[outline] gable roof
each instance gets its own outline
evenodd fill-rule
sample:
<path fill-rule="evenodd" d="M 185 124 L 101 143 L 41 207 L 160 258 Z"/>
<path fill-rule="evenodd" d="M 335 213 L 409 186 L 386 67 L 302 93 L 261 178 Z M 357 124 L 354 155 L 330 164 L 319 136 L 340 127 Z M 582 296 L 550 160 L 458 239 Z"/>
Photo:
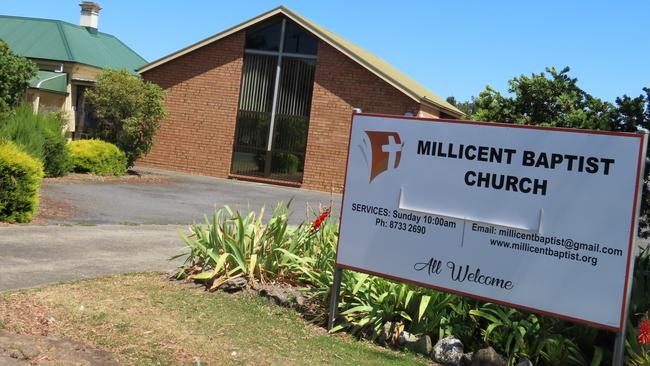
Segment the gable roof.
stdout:
<path fill-rule="evenodd" d="M 116 69 L 125 68 L 133 72 L 148 62 L 113 35 L 58 20 L 10 16 L 0 15 L 0 38 L 6 42 L 13 52 L 28 58 L 77 63 L 102 68 L 109 68 Z"/>
<path fill-rule="evenodd" d="M 424 104 L 433 106 L 455 117 L 463 117 L 464 113 L 439 96 L 406 75 L 380 58 L 292 11 L 284 6 L 280 6 L 270 11 L 214 35 L 152 62 L 137 71 L 143 73 L 209 44 L 219 40 L 279 14 L 284 15 L 339 51 L 416 101 Z"/>

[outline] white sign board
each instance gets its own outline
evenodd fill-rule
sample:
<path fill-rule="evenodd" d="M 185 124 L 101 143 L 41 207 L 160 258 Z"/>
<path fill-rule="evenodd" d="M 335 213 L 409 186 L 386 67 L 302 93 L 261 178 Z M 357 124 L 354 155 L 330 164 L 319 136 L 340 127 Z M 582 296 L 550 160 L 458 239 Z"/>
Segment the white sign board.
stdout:
<path fill-rule="evenodd" d="M 474 122 L 450 121 L 358 114 L 353 117 L 350 140 L 337 260 L 338 266 L 585 323 L 613 330 L 621 330 L 635 227 L 636 202 L 643 147 L 643 135 L 531 127 Z"/>

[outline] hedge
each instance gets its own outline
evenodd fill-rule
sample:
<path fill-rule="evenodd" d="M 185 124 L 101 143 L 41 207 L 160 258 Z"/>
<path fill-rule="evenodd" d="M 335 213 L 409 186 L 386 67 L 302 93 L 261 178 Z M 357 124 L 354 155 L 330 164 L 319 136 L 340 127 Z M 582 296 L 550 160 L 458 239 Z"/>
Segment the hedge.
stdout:
<path fill-rule="evenodd" d="M 0 221 L 11 222 L 28 222 L 32 217 L 38 208 L 40 188 L 44 175 L 42 163 L 21 150 L 13 142 L 0 142 Z"/>
<path fill-rule="evenodd" d="M 72 141 L 69 145 L 70 154 L 73 165 L 73 171 L 81 173 L 91 173 L 104 176 L 111 175 L 119 176 L 125 174 L 127 167 L 127 161 L 125 153 L 116 146 L 110 143 L 99 140 L 80 140 L 76 141 Z"/>

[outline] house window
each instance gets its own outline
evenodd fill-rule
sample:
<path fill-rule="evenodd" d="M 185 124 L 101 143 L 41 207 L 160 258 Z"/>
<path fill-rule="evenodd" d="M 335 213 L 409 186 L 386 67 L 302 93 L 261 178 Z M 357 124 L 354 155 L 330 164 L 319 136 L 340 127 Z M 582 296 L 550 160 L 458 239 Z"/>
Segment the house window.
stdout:
<path fill-rule="evenodd" d="M 283 17 L 277 17 L 247 33 L 243 72 L 231 171 L 235 174 L 264 177 L 301 183 L 303 172 L 313 85 L 316 61 L 317 39 L 298 25 Z"/>

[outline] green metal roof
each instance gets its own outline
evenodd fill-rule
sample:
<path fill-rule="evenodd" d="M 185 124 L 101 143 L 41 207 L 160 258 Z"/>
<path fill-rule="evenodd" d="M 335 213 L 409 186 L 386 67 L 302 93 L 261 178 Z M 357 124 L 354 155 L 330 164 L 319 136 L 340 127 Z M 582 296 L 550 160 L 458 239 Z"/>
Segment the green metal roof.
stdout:
<path fill-rule="evenodd" d="M 29 87 L 52 92 L 59 93 L 67 94 L 67 74 L 65 73 L 39 70 L 36 76 L 32 78 L 29 82 Z"/>
<path fill-rule="evenodd" d="M 125 68 L 133 72 L 148 62 L 114 36 L 88 28 L 57 20 L 20 17 L 0 15 L 0 38 L 6 42 L 14 53 L 30 58 L 78 63 L 103 68 L 119 69 Z"/>

